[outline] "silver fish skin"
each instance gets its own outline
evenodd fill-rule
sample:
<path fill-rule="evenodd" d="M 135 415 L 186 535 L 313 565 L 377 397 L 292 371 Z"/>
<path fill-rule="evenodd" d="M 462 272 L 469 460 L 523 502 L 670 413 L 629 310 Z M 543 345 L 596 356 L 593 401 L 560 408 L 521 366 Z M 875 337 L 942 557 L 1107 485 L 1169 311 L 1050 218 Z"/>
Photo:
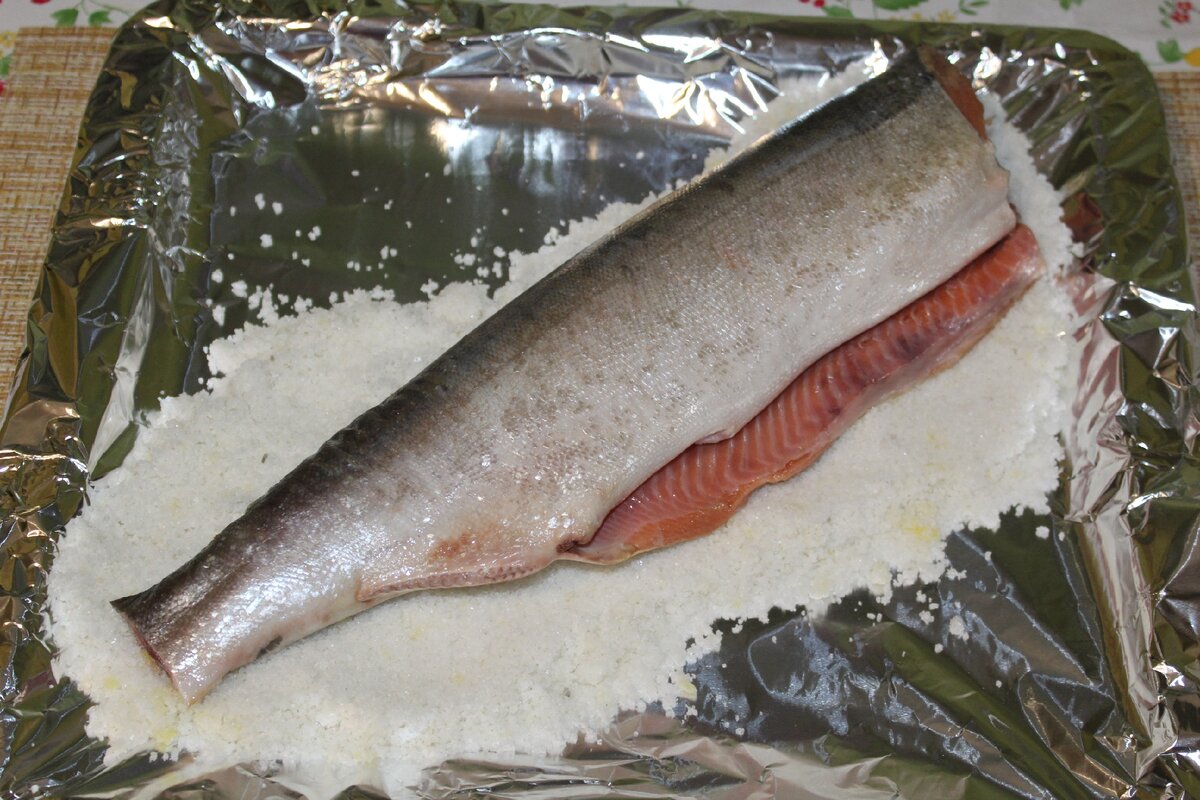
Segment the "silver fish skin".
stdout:
<path fill-rule="evenodd" d="M 657 470 L 696 441 L 722 438 L 738 430 L 818 357 L 899 310 L 948 278 L 1012 229 L 1016 220 L 1007 200 L 1007 178 L 988 143 L 950 98 L 934 71 L 950 68 L 927 51 L 900 58 L 889 71 L 790 125 L 755 148 L 642 213 L 570 260 L 494 314 L 403 387 L 328 441 L 179 569 L 148 590 L 112 603 L 189 703 L 201 697 L 232 669 L 388 598 L 412 591 L 507 581 L 534 573 L 588 540 L 614 507 Z"/>

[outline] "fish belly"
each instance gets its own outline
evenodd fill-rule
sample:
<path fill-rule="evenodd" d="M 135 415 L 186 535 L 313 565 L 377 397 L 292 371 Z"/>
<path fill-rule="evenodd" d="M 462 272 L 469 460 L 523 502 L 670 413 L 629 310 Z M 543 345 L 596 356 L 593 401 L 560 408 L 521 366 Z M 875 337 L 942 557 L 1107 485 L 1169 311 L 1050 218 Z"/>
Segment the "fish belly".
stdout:
<path fill-rule="evenodd" d="M 793 477 L 814 462 L 848 427 L 870 408 L 954 362 L 970 349 L 1044 271 L 1044 264 L 1031 230 L 1021 224 L 1007 237 L 946 282 L 895 315 L 820 358 L 734 436 L 719 442 L 696 444 L 671 461 L 613 509 L 591 540 L 564 553 L 565 557 L 596 563 L 616 563 L 639 553 L 706 535 L 728 520 L 756 488 Z"/>
<path fill-rule="evenodd" d="M 614 507 L 690 445 L 739 431 L 815 360 L 924 295 L 1007 234 L 1016 222 L 1007 200 L 1007 175 L 961 105 L 979 122 L 960 85 L 951 99 L 928 51 L 899 59 L 892 69 L 784 129 L 722 168 L 667 198 L 577 255 L 490 317 L 405 386 L 336 435 L 233 522 L 193 559 L 146 591 L 113 603 L 186 699 L 196 700 L 233 668 L 382 600 L 411 591 L 512 580 L 542 568 L 567 552 L 581 553 Z"/>

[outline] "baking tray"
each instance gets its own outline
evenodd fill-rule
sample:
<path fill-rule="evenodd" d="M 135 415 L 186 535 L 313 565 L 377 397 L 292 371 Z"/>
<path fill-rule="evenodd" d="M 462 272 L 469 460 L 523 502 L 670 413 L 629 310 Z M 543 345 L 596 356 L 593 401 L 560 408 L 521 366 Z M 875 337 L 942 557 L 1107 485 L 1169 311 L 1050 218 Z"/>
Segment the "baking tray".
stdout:
<path fill-rule="evenodd" d="M 692 176 L 703 154 L 774 93 L 780 76 L 838 70 L 867 54 L 883 60 L 921 41 L 935 44 L 1002 100 L 1013 122 L 1030 137 L 1038 168 L 1067 194 L 1063 212 L 1080 246 L 1076 300 L 1088 317 L 1073 425 L 1065 434 L 1062 476 L 1049 516 L 1009 513 L 997 531 L 959 531 L 947 540 L 948 575 L 931 584 L 900 588 L 888 604 L 851 596 L 818 618 L 784 611 L 725 635 L 721 651 L 688 668 L 698 688 L 697 716 L 686 724 L 656 709 L 623 715 L 601 738 L 554 759 L 465 759 L 429 767 L 419 791 L 433 797 L 1154 797 L 1198 796 L 1197 613 L 1196 319 L 1183 212 L 1154 82 L 1138 57 L 1107 39 L 1079 31 L 784 18 L 678 9 L 634 10 L 513 5 L 283 2 L 161 2 L 122 27 L 91 97 L 28 321 L 29 343 L 0 433 L 3 533 L 4 793 L 14 797 L 84 795 L 205 797 L 294 796 L 268 764 L 203 774 L 148 756 L 104 770 L 103 745 L 84 733 L 88 699 L 55 672 L 41 612 L 55 539 L 85 500 L 87 482 L 119 467 L 137 435 L 139 419 L 163 397 L 203 388 L 205 344 L 249 319 L 250 307 L 228 292 L 235 278 L 310 297 L 375 285 L 381 277 L 344 270 L 346 259 L 379 251 L 370 233 L 393 219 L 340 193 L 331 170 L 386 168 L 395 176 L 427 172 L 473 226 L 438 220 L 415 193 L 401 211 L 420 227 L 385 284 L 402 300 L 420 299 L 423 283 L 461 275 L 451 258 L 475 226 L 487 226 L 504 249 L 536 250 L 548 229 Z M 213 208 L 254 201 L 256 192 L 294 190 L 299 181 L 308 191 L 288 226 L 322 224 L 335 233 L 307 250 L 313 269 L 249 255 L 260 231 L 217 221 Z M 440 119 L 473 124 L 480 153 L 503 136 L 551 141 L 553 147 L 493 158 L 471 187 L 437 183 L 443 162 L 428 137 Z M 774 687 L 806 676 L 806 652 L 834 653 L 845 676 L 832 700 L 841 722 L 791 701 Z M 968 629 L 989 633 L 953 643 L 941 615 L 926 624 L 914 614 L 917 591 L 955 601 Z M 684 85 L 704 86 L 705 108 L 661 102 Z M 1000 646 L 1020 669 L 999 689 L 992 681 Z M 222 326 L 211 311 L 214 300 L 229 306 Z M 211 279 L 219 257 L 227 281 Z M 662 93 L 637 88 L 649 76 Z"/>

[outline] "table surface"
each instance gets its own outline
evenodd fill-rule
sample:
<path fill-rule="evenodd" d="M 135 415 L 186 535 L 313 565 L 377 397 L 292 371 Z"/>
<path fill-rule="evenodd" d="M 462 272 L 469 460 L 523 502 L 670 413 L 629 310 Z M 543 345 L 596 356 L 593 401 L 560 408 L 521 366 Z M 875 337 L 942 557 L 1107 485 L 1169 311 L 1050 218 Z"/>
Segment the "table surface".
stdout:
<path fill-rule="evenodd" d="M 48 245 L 49 227 L 62 194 L 82 112 L 113 35 L 112 28 L 66 27 L 25 29 L 14 40 L 12 80 L 0 105 L 0 328 L 0 375 L 9 376 L 25 344 L 25 322 L 31 303 L 34 287 Z M 1187 210 L 1189 235 L 1200 234 L 1200 206 L 1197 199 L 1197 170 L 1200 166 L 1200 69 L 1194 72 L 1160 71 L 1156 75 L 1167 116 L 1169 134 Z M 9 379 L 0 379 L 0 404 L 8 397 Z"/>

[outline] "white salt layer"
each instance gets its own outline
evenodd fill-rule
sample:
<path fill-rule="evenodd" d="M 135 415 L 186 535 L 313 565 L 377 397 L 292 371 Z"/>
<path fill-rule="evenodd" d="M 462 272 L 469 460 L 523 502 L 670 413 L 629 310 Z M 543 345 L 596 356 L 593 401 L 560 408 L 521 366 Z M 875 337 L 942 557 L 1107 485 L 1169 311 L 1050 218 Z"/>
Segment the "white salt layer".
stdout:
<path fill-rule="evenodd" d="M 932 579 L 942 571 L 942 537 L 963 525 L 996 526 L 1000 513 L 1017 504 L 1045 511 L 1044 494 L 1054 486 L 1071 351 L 1069 307 L 1051 279 L 1039 283 L 962 362 L 874 410 L 842 437 L 817 464 L 794 480 L 759 491 L 722 531 L 609 569 L 562 563 L 520 583 L 419 594 L 393 601 L 272 654 L 228 677 L 207 699 L 188 708 L 142 652 L 107 601 L 141 590 L 179 565 L 329 436 L 413 375 L 497 308 L 577 250 L 637 211 L 640 206 L 614 205 L 533 255 L 510 253 L 512 281 L 490 298 L 484 285 L 450 283 L 427 302 L 399 305 L 377 294 L 352 293 L 330 310 L 303 310 L 212 344 L 209 361 L 218 376 L 207 393 L 165 400 L 124 465 L 95 486 L 87 512 L 70 525 L 50 577 L 53 638 L 61 650 L 57 666 L 96 701 L 87 728 L 110 742 L 110 764 L 144 748 L 194 753 L 201 767 L 275 758 L 326 795 L 351 782 L 368 782 L 400 795 L 424 767 L 469 753 L 556 753 L 582 731 L 602 730 L 619 710 L 689 695 L 680 667 L 719 644 L 712 620 L 762 616 L 772 608 L 806 604 L 812 611 L 859 587 L 886 596 L 894 580 Z M 1024 143 L 1006 124 L 992 122 L 1001 157 L 1014 169 L 1015 201 L 1054 263 L 1066 263 L 1068 240 L 1055 225 L 1059 198 L 1022 158 Z M 792 104 L 812 105 L 851 82 L 847 78 L 795 89 Z M 270 289 L 250 292 L 259 307 L 272 304 Z"/>

